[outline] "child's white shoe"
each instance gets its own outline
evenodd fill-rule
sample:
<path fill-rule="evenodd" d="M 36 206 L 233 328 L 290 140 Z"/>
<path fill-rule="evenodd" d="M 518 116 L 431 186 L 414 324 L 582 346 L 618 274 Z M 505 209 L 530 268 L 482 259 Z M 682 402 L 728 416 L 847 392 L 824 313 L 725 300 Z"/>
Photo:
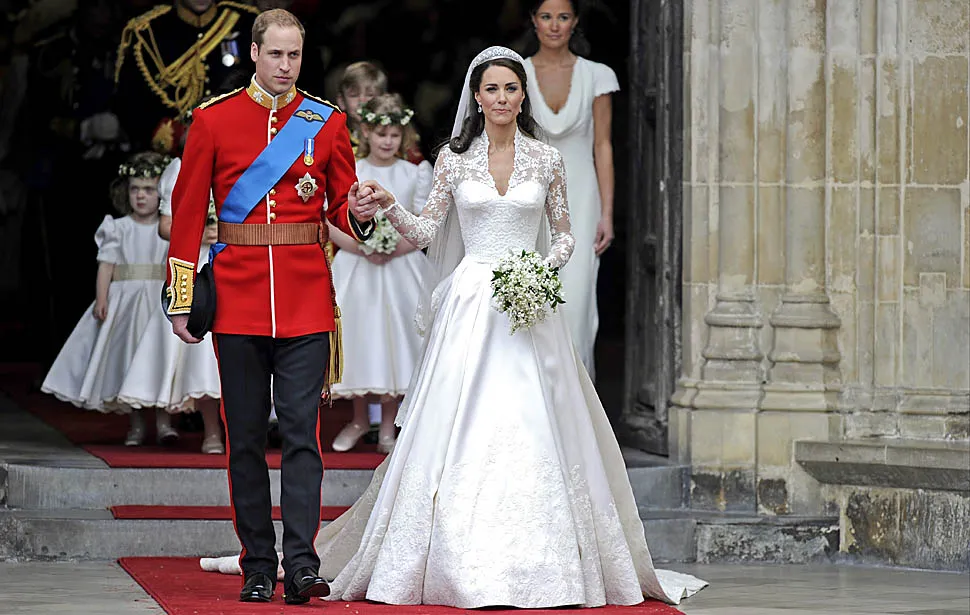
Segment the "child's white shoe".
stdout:
<path fill-rule="evenodd" d="M 179 437 L 177 430 L 172 427 L 170 423 L 170 415 L 159 409 L 156 413 L 156 440 L 159 445 L 169 446 L 178 441 Z"/>
<path fill-rule="evenodd" d="M 359 440 L 369 429 L 369 424 L 359 424 L 352 422 L 346 425 L 338 434 L 332 444 L 333 450 L 339 452 L 345 452 L 354 448 Z"/>
<path fill-rule="evenodd" d="M 130 415 L 130 428 L 126 436 L 125 442 L 125 446 L 130 447 L 139 446 L 143 444 L 146 430 L 143 418 L 137 410 Z"/>

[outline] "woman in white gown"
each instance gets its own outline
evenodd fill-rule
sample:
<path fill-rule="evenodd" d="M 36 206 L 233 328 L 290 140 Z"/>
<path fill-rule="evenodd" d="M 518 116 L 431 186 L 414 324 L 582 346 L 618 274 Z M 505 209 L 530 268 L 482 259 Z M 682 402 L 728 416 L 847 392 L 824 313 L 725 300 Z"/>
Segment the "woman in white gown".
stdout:
<path fill-rule="evenodd" d="M 468 72 L 451 145 L 440 150 L 430 197 L 420 217 L 395 202 L 384 211 L 399 232 L 416 245 L 428 247 L 444 278 L 419 312 L 419 324 L 427 327 L 425 347 L 397 420 L 403 426 L 394 451 L 377 470 L 365 494 L 348 512 L 321 530 L 317 540 L 325 578 L 333 578 L 330 600 L 370 600 L 394 604 L 435 604 L 466 608 L 493 606 L 544 608 L 569 605 L 637 604 L 647 596 L 674 603 L 707 585 L 695 577 L 654 570 L 620 450 L 590 380 L 573 347 L 562 315 L 555 313 L 533 327 L 510 335 L 508 317 L 493 308 L 490 283 L 494 261 L 510 252 L 542 246 L 544 217 L 553 231 L 545 262 L 556 269 L 568 260 L 573 247 L 561 158 L 556 150 L 526 135 L 535 129 L 524 94 L 526 79 L 518 53 L 494 46 L 477 55 Z M 235 557 L 202 561 L 203 568 L 232 572 Z"/>
<path fill-rule="evenodd" d="M 609 246 L 613 238 L 614 171 L 611 138 L 611 94 L 619 89 L 618 79 L 611 67 L 585 59 L 581 54 L 588 53 L 588 45 L 578 28 L 579 18 L 576 0 L 537 0 L 531 3 L 535 53 L 524 61 L 535 118 L 542 130 L 545 141 L 561 152 L 566 171 L 572 232 L 576 242 L 572 257 L 560 273 L 566 303 L 562 308 L 575 345 L 588 371 L 594 373 L 594 347 L 598 329 L 597 284 L 600 256 Z"/>

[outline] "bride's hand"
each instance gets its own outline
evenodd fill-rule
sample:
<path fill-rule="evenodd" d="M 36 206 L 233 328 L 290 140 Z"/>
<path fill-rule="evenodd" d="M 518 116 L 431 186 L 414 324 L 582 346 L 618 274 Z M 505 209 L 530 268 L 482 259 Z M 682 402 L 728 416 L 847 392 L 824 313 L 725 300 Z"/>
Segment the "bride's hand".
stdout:
<path fill-rule="evenodd" d="M 359 201 L 361 204 L 368 205 L 375 202 L 379 208 L 384 209 L 391 206 L 395 201 L 394 195 L 384 188 L 374 180 L 367 180 L 360 183 L 360 197 Z M 366 197 L 363 191 L 368 189 L 372 192 Z"/>
<path fill-rule="evenodd" d="M 597 256 L 602 255 L 610 246 L 614 238 L 614 233 L 612 219 L 604 217 L 598 222 L 594 243 L 594 251 Z"/>

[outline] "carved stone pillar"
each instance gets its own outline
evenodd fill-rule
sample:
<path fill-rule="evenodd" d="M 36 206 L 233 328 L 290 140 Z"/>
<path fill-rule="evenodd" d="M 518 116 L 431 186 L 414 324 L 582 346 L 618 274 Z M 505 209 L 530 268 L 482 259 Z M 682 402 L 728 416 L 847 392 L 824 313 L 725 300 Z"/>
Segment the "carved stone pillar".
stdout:
<path fill-rule="evenodd" d="M 786 291 L 779 306 L 771 316 L 774 344 L 769 356 L 770 363 L 769 379 L 761 406 L 762 410 L 829 410 L 835 407 L 839 385 L 839 354 L 836 335 L 841 322 L 831 308 L 825 285 L 826 85 L 824 67 L 826 48 L 826 3 L 800 1 L 787 3 L 789 44 L 787 149 L 786 162 Z"/>
<path fill-rule="evenodd" d="M 755 29 L 757 0 L 710 1 L 712 39 L 717 42 L 716 64 L 717 92 L 710 92 L 717 111 L 717 157 L 713 188 L 717 195 L 716 217 L 711 219 L 711 234 L 716 236 L 717 286 L 713 307 L 703 316 L 707 335 L 698 379 L 690 384 L 697 394 L 686 394 L 685 382 L 681 383 L 683 395 L 675 395 L 675 403 L 689 405 L 689 450 L 692 468 L 691 505 L 698 509 L 754 512 L 755 508 L 756 463 L 755 418 L 761 395 L 763 354 L 759 340 L 763 323 L 756 285 L 756 215 L 756 129 L 757 57 Z"/>
<path fill-rule="evenodd" d="M 754 284 L 755 264 L 755 131 L 755 86 L 752 68 L 755 64 L 755 49 L 751 29 L 755 21 L 755 0 L 735 0 L 719 3 L 720 39 L 718 76 L 719 125 L 718 144 L 718 287 L 715 306 L 704 318 L 708 328 L 708 341 L 702 355 L 705 359 L 694 407 L 753 409 L 757 407 L 762 379 L 762 353 L 759 343 L 760 330 L 763 324 Z"/>

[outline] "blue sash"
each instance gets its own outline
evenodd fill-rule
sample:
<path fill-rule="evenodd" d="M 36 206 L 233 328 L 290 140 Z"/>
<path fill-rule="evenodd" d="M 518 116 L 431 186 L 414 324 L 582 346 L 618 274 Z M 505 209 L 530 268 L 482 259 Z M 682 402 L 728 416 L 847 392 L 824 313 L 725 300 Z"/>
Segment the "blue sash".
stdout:
<path fill-rule="evenodd" d="M 334 108 L 305 97 L 298 109 L 284 126 L 234 184 L 222 205 L 219 215 L 219 220 L 224 222 L 242 224 L 256 206 L 278 182 L 298 157 L 304 153 L 304 147 L 308 139 L 313 140 L 333 113 Z M 210 263 L 214 260 L 215 256 L 227 246 L 223 243 L 215 243 L 210 249 Z"/>

